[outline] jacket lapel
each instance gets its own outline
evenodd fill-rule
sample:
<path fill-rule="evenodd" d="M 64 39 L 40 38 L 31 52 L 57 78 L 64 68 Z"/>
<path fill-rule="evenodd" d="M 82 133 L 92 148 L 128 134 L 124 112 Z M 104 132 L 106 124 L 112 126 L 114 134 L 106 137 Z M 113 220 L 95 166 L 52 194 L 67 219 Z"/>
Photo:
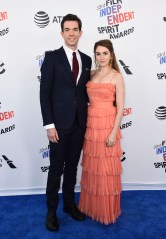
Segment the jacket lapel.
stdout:
<path fill-rule="evenodd" d="M 83 78 L 84 80 L 84 74 L 86 70 L 86 67 L 84 55 L 79 51 L 81 57 L 82 67 L 82 71 L 79 79 L 78 80 L 78 84 L 76 85 L 79 85 L 82 81 Z"/>
<path fill-rule="evenodd" d="M 59 56 L 61 59 L 63 65 L 66 70 L 67 70 L 73 81 L 74 82 L 73 78 L 70 64 L 68 60 L 65 52 L 62 46 L 59 50 Z"/>

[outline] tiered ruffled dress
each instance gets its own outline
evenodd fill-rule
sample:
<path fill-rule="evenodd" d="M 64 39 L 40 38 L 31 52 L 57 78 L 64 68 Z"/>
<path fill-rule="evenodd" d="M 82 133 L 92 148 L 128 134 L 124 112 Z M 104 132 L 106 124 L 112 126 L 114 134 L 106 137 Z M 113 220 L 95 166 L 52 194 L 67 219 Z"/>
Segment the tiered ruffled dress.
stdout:
<path fill-rule="evenodd" d="M 98 221 L 104 224 L 114 223 L 121 213 L 120 206 L 121 178 L 122 168 L 120 158 L 122 154 L 120 143 L 121 133 L 119 128 L 116 138 L 116 144 L 112 147 L 106 147 L 106 141 L 114 126 L 114 122 L 116 115 L 116 107 L 112 106 L 115 99 L 115 85 L 108 83 L 97 83 L 89 81 L 87 84 L 87 90 L 90 102 L 88 109 L 87 129 L 86 131 L 83 149 L 82 166 L 81 189 L 79 205 L 79 209 L 94 220 Z"/>

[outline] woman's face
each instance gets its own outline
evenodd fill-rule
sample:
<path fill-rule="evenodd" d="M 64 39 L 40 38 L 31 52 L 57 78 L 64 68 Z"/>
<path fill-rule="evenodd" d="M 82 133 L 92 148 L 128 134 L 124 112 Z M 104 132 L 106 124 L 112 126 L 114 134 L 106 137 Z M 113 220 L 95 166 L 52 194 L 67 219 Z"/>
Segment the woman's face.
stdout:
<path fill-rule="evenodd" d="M 110 65 L 110 61 L 112 57 L 112 56 L 109 50 L 105 47 L 101 46 L 97 46 L 95 53 L 95 58 L 97 63 L 99 67 L 103 67 L 109 65 Z"/>

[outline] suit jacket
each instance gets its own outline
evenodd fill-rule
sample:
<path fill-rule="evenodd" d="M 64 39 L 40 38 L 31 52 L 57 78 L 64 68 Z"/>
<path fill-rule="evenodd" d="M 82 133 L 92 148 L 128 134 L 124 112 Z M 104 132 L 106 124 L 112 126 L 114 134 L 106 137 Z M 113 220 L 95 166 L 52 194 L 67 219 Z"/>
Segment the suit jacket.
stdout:
<path fill-rule="evenodd" d="M 87 107 L 88 99 L 86 91 L 86 86 L 87 82 L 90 78 L 90 71 L 92 62 L 90 57 L 83 53 L 79 51 L 81 57 L 82 65 L 82 72 L 78 81 L 78 84 L 76 85 L 73 78 L 70 65 L 63 47 L 61 48 L 50 52 L 46 52 L 44 60 L 41 69 L 40 97 L 41 110 L 43 119 L 43 125 L 46 125 L 54 123 L 57 129 L 67 129 L 71 127 L 77 113 L 80 126 L 82 127 L 86 127 L 87 111 Z"/>

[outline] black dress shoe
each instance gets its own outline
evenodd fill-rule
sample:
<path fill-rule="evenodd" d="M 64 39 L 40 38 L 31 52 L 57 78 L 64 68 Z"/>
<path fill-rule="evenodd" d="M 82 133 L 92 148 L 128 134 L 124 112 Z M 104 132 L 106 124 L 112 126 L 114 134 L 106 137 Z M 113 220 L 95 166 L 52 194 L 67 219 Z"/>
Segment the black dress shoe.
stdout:
<path fill-rule="evenodd" d="M 69 214 L 73 219 L 81 221 L 85 219 L 85 215 L 79 211 L 79 210 L 75 204 L 71 204 L 73 205 L 66 207 L 64 206 L 63 210 L 64 212 Z"/>
<path fill-rule="evenodd" d="M 46 228 L 51 231 L 57 231 L 59 229 L 59 225 L 58 220 L 56 214 L 52 211 L 48 211 L 46 218 Z"/>

